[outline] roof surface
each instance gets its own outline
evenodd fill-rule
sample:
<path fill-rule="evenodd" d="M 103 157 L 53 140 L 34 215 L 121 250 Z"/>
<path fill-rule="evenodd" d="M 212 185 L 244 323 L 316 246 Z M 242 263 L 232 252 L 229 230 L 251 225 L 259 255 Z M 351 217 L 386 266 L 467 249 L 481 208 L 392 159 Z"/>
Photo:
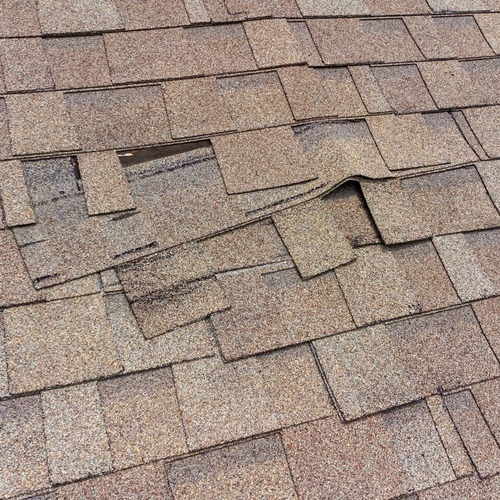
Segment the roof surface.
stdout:
<path fill-rule="evenodd" d="M 356 499 L 379 498 L 500 498 L 500 0 L 72 0 L 3 0 L 0 11 L 0 498 L 33 497 L 45 499 L 264 498 Z"/>

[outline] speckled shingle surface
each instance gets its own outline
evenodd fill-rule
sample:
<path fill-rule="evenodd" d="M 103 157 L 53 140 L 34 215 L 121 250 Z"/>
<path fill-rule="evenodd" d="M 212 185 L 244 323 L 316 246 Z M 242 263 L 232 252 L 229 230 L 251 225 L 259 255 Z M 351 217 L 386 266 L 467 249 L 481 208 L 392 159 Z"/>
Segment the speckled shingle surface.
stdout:
<path fill-rule="evenodd" d="M 409 498 L 498 498 L 500 449 L 500 140 L 500 5 L 498 0 L 0 0 L 0 498 L 84 499 L 285 498 Z"/>

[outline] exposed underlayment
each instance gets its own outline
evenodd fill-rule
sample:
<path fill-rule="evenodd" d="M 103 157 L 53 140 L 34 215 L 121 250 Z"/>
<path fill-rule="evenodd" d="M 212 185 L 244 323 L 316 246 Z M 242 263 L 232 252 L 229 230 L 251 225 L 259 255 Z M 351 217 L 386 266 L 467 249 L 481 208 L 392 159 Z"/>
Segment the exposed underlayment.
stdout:
<path fill-rule="evenodd" d="M 0 498 L 87 499 L 353 498 L 492 499 L 500 496 L 500 0 L 103 0 L 5 0 L 0 6 Z"/>

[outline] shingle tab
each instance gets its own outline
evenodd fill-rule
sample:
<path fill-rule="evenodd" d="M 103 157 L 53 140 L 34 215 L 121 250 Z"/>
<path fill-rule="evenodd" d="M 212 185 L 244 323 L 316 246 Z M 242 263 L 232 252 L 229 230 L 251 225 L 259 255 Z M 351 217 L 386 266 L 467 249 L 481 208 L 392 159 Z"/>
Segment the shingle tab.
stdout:
<path fill-rule="evenodd" d="M 490 106 L 492 107 L 487 107 L 464 110 L 464 114 L 482 146 L 490 158 L 495 158 L 500 157 L 500 106 Z"/>
<path fill-rule="evenodd" d="M 492 348 L 500 358 L 500 332 L 497 327 L 500 323 L 500 298 L 496 297 L 493 298 L 473 303 L 473 308 L 483 331 L 487 338 Z"/>
<path fill-rule="evenodd" d="M 0 6 L 0 36 L 5 37 L 30 36 L 35 36 L 40 35 L 40 25 L 39 21 L 37 0 L 4 0 Z"/>
<path fill-rule="evenodd" d="M 500 35 L 498 31 L 498 24 L 500 21 L 500 13 L 495 13 L 493 14 L 477 14 L 474 16 L 477 23 L 487 41 L 492 48 L 496 54 L 500 54 Z"/>
<path fill-rule="evenodd" d="M 182 0 L 142 0 L 139 2 L 135 0 L 114 0 L 120 13 L 127 30 L 144 29 L 159 28 L 189 24 L 188 17 Z"/>

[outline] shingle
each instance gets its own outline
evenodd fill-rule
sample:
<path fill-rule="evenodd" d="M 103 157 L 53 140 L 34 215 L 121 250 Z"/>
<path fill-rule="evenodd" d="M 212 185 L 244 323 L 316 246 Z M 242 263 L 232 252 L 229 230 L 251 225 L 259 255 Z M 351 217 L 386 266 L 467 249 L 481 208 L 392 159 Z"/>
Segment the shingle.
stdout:
<path fill-rule="evenodd" d="M 35 217 L 24 181 L 22 165 L 20 161 L 10 161 L 8 162 L 0 162 L 0 199 L 4 214 L 5 220 L 7 226 L 13 226 L 31 224 L 35 222 Z"/>
<path fill-rule="evenodd" d="M 403 62 L 420 60 L 424 58 L 415 44 L 401 19 L 369 20 L 347 19 L 311 19 L 308 23 L 312 36 L 325 63 L 342 65 L 372 62 Z"/>
<path fill-rule="evenodd" d="M 69 4 L 63 0 L 39 0 L 39 13 L 43 34 L 105 31 L 122 29 L 124 26 L 114 0 L 102 0 L 97 4 L 92 0 L 77 0 Z"/>
<path fill-rule="evenodd" d="M 0 437 L 2 444 L 2 452 L 0 456 L 0 495 L 4 498 L 24 494 L 29 494 L 50 486 L 45 449 L 45 442 L 40 397 L 35 395 L 3 402 L 0 402 L 0 415 L 2 419 L 2 425 L 0 429 Z"/>
<path fill-rule="evenodd" d="M 399 116 L 393 115 L 368 117 L 367 120 L 371 131 L 384 159 L 391 170 L 397 170 L 444 164 L 458 164 L 476 160 L 476 155 L 466 142 L 451 115 L 447 113 L 431 113 Z"/>
<path fill-rule="evenodd" d="M 55 483 L 68 482 L 109 471 L 111 467 L 111 458 L 96 383 L 82 385 L 42 392 L 42 403 L 44 418 L 44 428 L 47 441 L 47 453 L 51 479 Z"/>
<path fill-rule="evenodd" d="M 328 415 L 333 412 L 310 350 L 305 346 L 297 348 L 226 364 L 217 358 L 210 358 L 177 365 L 173 367 L 177 390 L 190 450 L 196 449 L 257 434 Z"/>
<path fill-rule="evenodd" d="M 498 31 L 498 24 L 500 21 L 500 12 L 495 14 L 476 14 L 474 17 L 479 26 L 483 35 L 491 46 L 495 53 L 500 54 L 500 35 Z"/>
<path fill-rule="evenodd" d="M 387 248 L 379 246 L 369 246 L 355 249 L 356 260 L 335 270 L 350 309 L 356 323 L 359 326 L 391 318 L 413 314 L 420 311 L 420 307 L 411 284 L 399 267 L 394 257 Z"/>
<path fill-rule="evenodd" d="M 120 211 L 135 208 L 135 202 L 131 195 L 129 185 L 118 157 L 114 151 L 106 151 L 108 152 L 89 153 L 78 155 L 78 165 L 85 194 L 89 215 L 93 215 Z"/>
<path fill-rule="evenodd" d="M 256 63 L 249 44 L 244 30 L 242 24 L 227 24 L 202 27 L 194 27 L 185 30 L 185 35 L 191 48 L 196 55 L 197 67 L 200 74 L 211 75 L 247 71 L 256 69 Z M 181 64 L 186 64 L 183 59 Z"/>
<path fill-rule="evenodd" d="M 130 375 L 99 382 L 98 385 L 114 464 L 118 469 L 184 453 L 187 451 L 185 438 L 171 370 L 167 368 Z"/>
<path fill-rule="evenodd" d="M 424 83 L 416 65 L 397 65 L 393 66 L 380 66 L 372 67 L 371 69 L 389 104 L 396 113 L 410 113 L 424 111 L 435 110 L 436 107 Z"/>
<path fill-rule="evenodd" d="M 180 498 L 212 499 L 249 498 L 276 498 L 285 499 L 296 498 L 295 492 L 282 443 L 279 437 L 275 435 L 242 443 L 186 458 L 166 465 L 168 476 L 174 495 Z"/>
<path fill-rule="evenodd" d="M 174 81 L 165 83 L 162 86 L 165 98 L 169 121 L 174 139 L 192 136 L 205 135 L 228 131 L 236 129 L 229 110 L 224 101 L 223 96 L 214 77 Z"/>
<path fill-rule="evenodd" d="M 73 383 L 116 373 L 122 369 L 112 338 L 112 334 L 101 297 L 96 295 L 51 302 L 17 307 L 6 310 L 4 314 L 6 337 L 6 349 L 9 359 L 9 369 L 10 389 L 12 393 L 17 393 Z"/>
<path fill-rule="evenodd" d="M 10 134 L 13 152 L 16 155 L 36 154 L 79 149 L 79 145 L 62 93 L 39 93 L 8 96 L 6 100 L 8 109 Z"/>
<path fill-rule="evenodd" d="M 465 117 L 465 116 L 461 110 L 459 111 L 452 111 L 451 113 L 454 119 L 461 131 L 464 137 L 479 159 L 485 161 L 489 159 L 488 156 L 482 147 L 473 131 Z"/>
<path fill-rule="evenodd" d="M 276 19 L 274 20 L 262 20 L 246 22 L 244 24 L 245 31 L 249 40 L 253 53 L 259 67 L 269 67 L 294 64 L 305 62 L 305 58 L 298 45 L 295 37 L 286 19 Z"/>
<path fill-rule="evenodd" d="M 6 102 L 4 98 L 0 98 L 0 158 L 2 159 L 11 157 L 11 152 L 10 137 L 8 121 L 8 112 Z"/>
<path fill-rule="evenodd" d="M 474 473 L 474 468 L 452 420 L 444 404 L 443 397 L 438 395 L 427 398 L 427 404 L 440 437 L 456 476 L 461 477 L 468 476 Z"/>
<path fill-rule="evenodd" d="M 0 47 L 4 78 L 6 89 L 11 92 L 18 91 L 45 89 L 53 88 L 54 86 L 50 70 L 41 38 L 17 38 L 15 39 L 7 39 L 1 40 Z"/>
<path fill-rule="evenodd" d="M 333 185 L 342 182 L 349 177 L 360 176 L 372 178 L 388 177 L 392 175 L 387 168 L 378 150 L 365 121 L 361 120 L 358 121 L 320 122 L 294 128 L 296 136 L 304 150 L 310 166 L 309 170 L 319 174 L 321 179 L 331 181 Z"/>
<path fill-rule="evenodd" d="M 366 114 L 366 110 L 347 68 L 327 68 L 315 69 L 304 66 L 297 67 L 281 68 L 279 74 L 294 115 L 297 120 L 328 116 L 356 116 Z M 307 81 L 307 87 L 303 83 Z"/>
<path fill-rule="evenodd" d="M 419 499 L 424 500 L 440 500 L 447 499 L 451 500 L 456 498 L 471 499 L 469 500 L 480 498 L 493 500 L 500 495 L 500 476 L 496 476 L 482 480 L 478 476 L 473 476 L 450 482 L 425 491 L 419 492 Z"/>
<path fill-rule="evenodd" d="M 101 36 L 85 37 L 65 37 L 44 39 L 44 45 L 50 65 L 55 84 L 57 89 L 70 88 L 78 88 L 111 85 L 111 79 L 103 40 Z"/>
<path fill-rule="evenodd" d="M 256 2 L 252 0 L 224 0 L 226 6 L 230 14 L 243 14 L 248 18 L 272 17 L 285 18 L 301 17 L 300 12 L 294 0 L 271 0 L 264 2 Z"/>
<path fill-rule="evenodd" d="M 291 128 L 285 127 L 246 132 L 213 138 L 212 143 L 224 180 L 227 191 L 232 194 L 287 185 L 306 181 L 316 177 L 307 167 L 305 156 Z"/>
<path fill-rule="evenodd" d="M 490 10 L 495 10 L 496 0 L 428 0 L 430 7 L 436 12 L 441 12 L 445 13 L 452 12 L 462 12 Z"/>
<path fill-rule="evenodd" d="M 431 12 L 425 0 L 400 0 L 388 2 L 382 2 L 379 0 L 343 0 L 339 2 L 332 2 L 328 0 L 297 0 L 300 8 L 304 16 L 332 16 L 387 15 L 410 14 L 426 13 Z"/>
<path fill-rule="evenodd" d="M 49 301 L 67 298 L 77 297 L 99 293 L 101 292 L 101 286 L 99 282 L 99 278 L 97 274 L 90 274 L 90 275 L 74 280 L 68 281 L 64 283 L 42 289 L 40 292 L 45 300 Z"/>
<path fill-rule="evenodd" d="M 349 420 L 422 398 L 435 393 L 438 389 L 449 390 L 497 376 L 500 372 L 500 367 L 483 334 L 471 309 L 464 307 L 426 316 L 422 316 L 386 325 L 378 325 L 362 330 L 337 335 L 314 342 L 320 361 L 336 400 L 344 417 Z"/>
<path fill-rule="evenodd" d="M 185 8 L 189 17 L 190 22 L 194 24 L 197 23 L 209 23 L 211 20 L 209 12 L 203 0 L 184 0 Z"/>
<path fill-rule="evenodd" d="M 469 123 L 484 149 L 490 158 L 500 157 L 500 106 L 490 106 L 492 107 L 487 107 L 472 109 L 467 109 L 463 111 Z"/>
<path fill-rule="evenodd" d="M 419 63 L 419 69 L 433 98 L 440 108 L 448 108 L 494 104 L 498 104 L 500 100 L 500 59 L 490 59 L 462 61 L 454 60 Z"/>
<path fill-rule="evenodd" d="M 429 16 L 414 16 L 405 18 L 405 23 L 416 42 L 426 58 L 459 58 L 493 56 L 494 54 L 483 36 L 473 16 L 445 16 L 441 17 Z"/>
<path fill-rule="evenodd" d="M 4 0 L 0 6 L 0 36 L 5 37 L 30 36 L 40 35 L 40 25 L 38 15 L 38 6 L 36 0 Z"/>
<path fill-rule="evenodd" d="M 392 498 L 454 479 L 454 475 L 425 404 L 420 403 L 348 424 L 343 424 L 335 417 L 283 430 L 283 440 L 292 473 L 300 496 L 306 498 Z"/>
<path fill-rule="evenodd" d="M 500 435 L 500 401 L 498 397 L 500 386 L 500 379 L 494 379 L 475 385 L 471 388 L 474 398 L 490 430 L 498 442 Z"/>
<path fill-rule="evenodd" d="M 182 0 L 143 0 L 139 2 L 135 0 L 114 0 L 117 6 L 127 30 L 159 28 L 189 24 L 188 17 Z"/>
<path fill-rule="evenodd" d="M 183 327 L 149 340 L 144 338 L 143 334 L 131 309 L 126 298 L 123 294 L 112 294 L 105 296 L 104 300 L 109 318 L 113 331 L 114 340 L 124 367 L 124 372 L 138 371 L 165 366 L 177 362 L 185 361 L 213 355 L 214 350 L 211 339 L 208 323 L 204 321 L 196 323 Z"/>
<path fill-rule="evenodd" d="M 288 262 L 218 275 L 217 278 L 224 290 L 231 308 L 227 311 L 211 316 L 221 351 L 226 359 L 234 359 L 302 342 L 352 328 L 353 324 L 343 296 L 333 273 L 328 273 L 306 281 L 302 280 L 296 270 Z"/>
<path fill-rule="evenodd" d="M 82 146 L 88 150 L 128 147 L 165 142 L 170 139 L 169 127 L 160 86 L 150 86 L 66 94 L 65 98 L 72 118 L 78 131 Z"/>
<path fill-rule="evenodd" d="M 27 272 L 12 233 L 10 230 L 0 230 L 0 283 L 2 284 L 0 288 L 0 306 L 4 307 L 18 303 L 34 301 L 38 299 L 38 295 L 32 284 L 29 276 Z"/>
<path fill-rule="evenodd" d="M 306 22 L 304 21 L 290 21 L 288 25 L 294 35 L 297 44 L 301 51 L 302 55 L 309 66 L 321 66 L 323 63 L 312 37 Z"/>
<path fill-rule="evenodd" d="M 54 493 L 57 500 L 73 500 L 77 498 L 94 499 L 105 498 L 109 500 L 141 500 L 145 498 L 149 500 L 174 500 L 168 485 L 164 466 L 160 462 L 146 465 L 93 478 L 85 481 L 77 482 L 62 486 L 56 489 Z"/>
<path fill-rule="evenodd" d="M 499 257 L 496 249 L 499 244 L 500 230 L 492 230 L 450 235 L 434 238 L 434 243 L 459 296 L 464 301 L 485 298 L 500 293 Z"/>
<path fill-rule="evenodd" d="M 476 166 L 482 180 L 485 185 L 489 195 L 496 207 L 500 212 L 500 161 L 493 161 L 489 162 L 485 162 L 481 163 Z"/>
<path fill-rule="evenodd" d="M 499 472 L 500 456 L 500 449 L 476 403 L 474 397 L 470 391 L 466 390 L 461 392 L 452 394 L 445 396 L 445 404 L 477 470 L 480 477 L 483 478 L 493 475 Z"/>
<path fill-rule="evenodd" d="M 392 111 L 392 109 L 375 77 L 373 72 L 370 66 L 366 65 L 367 66 L 350 66 L 349 71 L 352 76 L 358 91 L 367 109 L 371 113 L 379 113 Z"/>
<path fill-rule="evenodd" d="M 473 308 L 483 331 L 487 338 L 492 348 L 499 357 L 500 355 L 500 332 L 497 327 L 500 323 L 500 298 L 497 297 L 473 303 Z"/>
<path fill-rule="evenodd" d="M 8 384 L 7 362 L 5 348 L 5 331 L 3 321 L 3 316 L 0 311 L 0 399 L 9 395 Z"/>
<path fill-rule="evenodd" d="M 112 79 L 114 83 L 132 82 L 175 78 L 194 75 L 199 73 L 193 48 L 189 46 L 188 31 L 181 28 L 164 29 L 104 34 L 104 40 Z"/>
<path fill-rule="evenodd" d="M 236 124 L 237 129 L 241 131 L 283 125 L 293 122 L 293 117 L 278 76 L 276 72 L 269 72 L 247 75 L 243 75 L 218 79 L 217 83 L 224 100 Z"/>
<path fill-rule="evenodd" d="M 279 212 L 273 216 L 273 220 L 303 279 L 309 278 L 335 268 L 352 260 L 354 256 L 351 245 L 334 220 L 328 210 L 329 205 L 321 200 L 315 200 Z"/>

